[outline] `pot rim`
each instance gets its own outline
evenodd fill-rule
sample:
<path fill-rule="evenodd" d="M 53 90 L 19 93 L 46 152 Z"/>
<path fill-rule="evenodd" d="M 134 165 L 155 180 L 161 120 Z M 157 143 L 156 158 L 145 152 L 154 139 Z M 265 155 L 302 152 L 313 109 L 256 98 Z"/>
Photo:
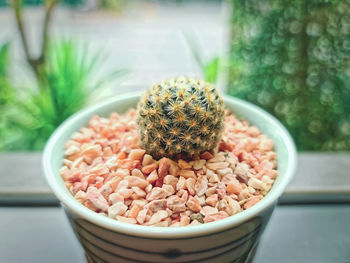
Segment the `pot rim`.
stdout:
<path fill-rule="evenodd" d="M 47 182 L 56 196 L 65 206 L 84 219 L 101 227 L 128 235 L 140 237 L 155 238 L 179 238 L 200 236 L 222 231 L 240 224 L 260 214 L 266 209 L 275 203 L 282 194 L 287 185 L 290 181 L 296 169 L 297 161 L 296 149 L 292 138 L 286 129 L 275 117 L 258 107 L 250 103 L 243 100 L 225 95 L 222 96 L 225 102 L 239 107 L 248 108 L 256 114 L 263 117 L 271 122 L 278 127 L 279 133 L 285 145 L 288 159 L 286 171 L 283 175 L 277 175 L 282 177 L 278 184 L 275 182 L 272 188 L 264 198 L 252 207 L 239 213 L 221 220 L 196 226 L 176 227 L 154 227 L 130 224 L 118 221 L 99 214 L 87 208 L 76 200 L 67 188 L 63 189 L 62 184 L 63 180 L 57 171 L 53 171 L 51 164 L 53 158 L 54 150 L 59 138 L 67 132 L 72 124 L 84 116 L 91 116 L 99 109 L 111 104 L 115 104 L 119 101 L 141 96 L 141 92 L 133 92 L 114 97 L 90 107 L 84 109 L 76 113 L 63 122 L 54 132 L 49 139 L 43 152 L 42 165 Z M 62 180 L 60 185 L 58 180 Z"/>

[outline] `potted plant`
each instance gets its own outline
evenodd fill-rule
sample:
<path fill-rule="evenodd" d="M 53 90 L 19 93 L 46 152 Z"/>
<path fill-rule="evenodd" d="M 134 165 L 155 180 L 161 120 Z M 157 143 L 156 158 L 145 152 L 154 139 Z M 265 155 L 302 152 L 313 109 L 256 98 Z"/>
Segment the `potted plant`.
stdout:
<path fill-rule="evenodd" d="M 47 143 L 43 156 L 43 166 L 48 183 L 62 204 L 77 236 L 92 261 L 117 262 L 243 262 L 248 259 L 270 217 L 279 197 L 292 177 L 296 166 L 296 153 L 294 143 L 286 130 L 275 118 L 252 104 L 227 96 L 220 97 L 213 86 L 200 80 L 180 77 L 156 84 L 144 94 L 129 94 L 111 99 L 73 115 L 58 128 Z M 259 188 L 258 183 L 264 175 L 250 169 L 259 163 L 249 165 L 245 153 L 233 150 L 241 142 L 247 142 L 244 132 L 253 127 L 247 134 L 260 139 L 253 140 L 259 144 L 261 139 L 271 138 L 275 145 L 276 163 L 270 167 L 272 172 L 276 165 L 279 174 L 270 189 Z M 184 206 L 178 210 L 171 199 L 186 199 Z M 252 198 L 244 200 L 238 196 L 244 189 L 252 194 Z M 138 110 L 127 114 L 107 116 L 113 112 L 124 113 L 138 105 Z M 164 181 L 168 175 L 176 179 L 176 186 Z M 236 135 L 236 146 L 229 143 L 229 135 Z M 153 211 L 150 207 L 153 201 L 159 201 Z M 115 149 L 107 143 L 114 139 Z M 215 188 L 211 194 L 206 193 L 210 188 Z M 252 151 L 255 146 L 244 145 Z M 99 175 L 91 175 L 92 168 Z M 95 133 L 84 137 L 84 132 Z M 80 134 L 75 132 L 87 126 Z M 274 161 L 274 152 L 268 157 Z M 157 197 L 161 192 L 165 192 L 165 196 Z M 107 167 L 106 171 L 98 170 L 102 167 Z M 240 174 L 246 168 L 247 175 Z M 271 177 L 278 175 L 275 169 Z M 232 123 L 240 124 L 227 128 Z M 167 195 L 165 188 L 172 192 Z M 163 208 L 161 199 L 166 201 Z M 142 205 L 136 209 L 135 203 Z M 234 118 L 232 113 L 242 119 Z M 203 196 L 204 204 L 199 201 Z M 144 216 L 138 216 L 145 210 Z M 176 167 L 171 170 L 171 163 Z M 260 136 L 259 128 L 264 135 Z M 101 141 L 101 133 L 105 140 Z"/>

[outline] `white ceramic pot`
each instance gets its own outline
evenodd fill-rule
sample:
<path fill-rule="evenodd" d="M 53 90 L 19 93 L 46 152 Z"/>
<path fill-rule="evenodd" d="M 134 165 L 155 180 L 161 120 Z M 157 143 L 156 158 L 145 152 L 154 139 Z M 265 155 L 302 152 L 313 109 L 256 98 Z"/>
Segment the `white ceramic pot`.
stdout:
<path fill-rule="evenodd" d="M 250 123 L 256 126 L 265 134 L 274 140 L 278 166 L 279 174 L 270 192 L 258 203 L 245 211 L 222 220 L 196 226 L 168 228 L 143 226 L 123 223 L 93 212 L 75 200 L 68 190 L 59 174 L 59 170 L 62 164 L 65 143 L 74 133 L 86 125 L 93 114 L 107 116 L 112 112 L 122 113 L 135 106 L 140 98 L 140 93 L 119 96 L 77 113 L 64 122 L 54 133 L 49 140 L 43 153 L 43 166 L 46 178 L 53 191 L 62 204 L 77 236 L 89 257 L 96 262 L 221 262 L 245 262 L 256 245 L 273 211 L 278 199 L 291 179 L 296 167 L 296 152 L 294 144 L 288 132 L 277 119 L 261 109 L 249 103 L 231 97 L 223 96 L 227 108 Z"/>

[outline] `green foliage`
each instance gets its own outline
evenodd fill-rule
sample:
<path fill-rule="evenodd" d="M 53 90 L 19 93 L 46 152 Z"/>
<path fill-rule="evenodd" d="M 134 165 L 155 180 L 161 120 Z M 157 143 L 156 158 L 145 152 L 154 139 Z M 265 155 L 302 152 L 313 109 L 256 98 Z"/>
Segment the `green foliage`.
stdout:
<path fill-rule="evenodd" d="M 8 76 L 9 58 L 9 48 L 10 44 L 9 42 L 4 44 L 0 47 L 0 107 L 2 107 L 6 105 L 11 101 L 13 96 L 12 91 L 10 84 L 8 80 Z"/>
<path fill-rule="evenodd" d="M 350 1 L 332 0 L 300 0 L 296 1 L 276 0 L 232 0 L 233 5 L 231 26 L 232 30 L 229 83 L 229 94 L 248 100 L 261 106 L 279 118 L 286 126 L 293 135 L 299 150 L 350 150 Z"/>
<path fill-rule="evenodd" d="M 100 74 L 99 70 L 105 57 L 100 53 L 91 54 L 87 46 L 74 44 L 72 41 L 65 41 L 57 45 L 53 45 L 49 53 L 47 69 L 45 74 L 48 90 L 39 96 L 44 97 L 45 104 L 38 101 L 43 110 L 50 114 L 46 117 L 46 123 L 52 123 L 55 127 L 68 117 L 83 107 L 91 96 L 95 95 L 95 92 L 107 82 L 119 77 L 126 73 L 124 70 L 119 70 L 106 74 Z"/>
<path fill-rule="evenodd" d="M 11 110 L 11 126 L 16 132 L 8 139 L 3 148 L 7 150 L 41 150 L 48 138 L 57 126 L 61 124 L 68 117 L 85 106 L 88 101 L 105 84 L 125 74 L 125 71 L 120 70 L 107 74 L 100 74 L 99 70 L 103 61 L 103 56 L 99 53 L 93 54 L 86 46 L 74 44 L 72 41 L 64 41 L 58 44 L 51 45 L 49 49 L 46 66 L 43 76 L 45 85 L 39 91 L 31 89 L 22 89 L 17 97 L 14 105 Z"/>
<path fill-rule="evenodd" d="M 147 91 L 142 97 L 138 106 L 138 114 L 137 121 L 140 131 L 141 141 L 146 150 L 154 157 L 158 158 L 166 156 L 171 157 L 177 157 L 180 155 L 187 157 L 192 157 L 201 153 L 201 152 L 215 148 L 220 140 L 223 127 L 224 111 L 224 105 L 214 86 L 201 80 L 183 77 L 166 80 L 156 84 Z"/>
<path fill-rule="evenodd" d="M 204 65 L 204 70 L 203 68 L 205 80 L 206 81 L 210 83 L 216 83 L 218 77 L 219 71 L 219 67 L 220 59 L 217 57 L 216 57 Z"/>
<path fill-rule="evenodd" d="M 9 123 L 8 112 L 12 102 L 13 102 L 13 95 L 14 97 L 13 91 L 11 85 L 9 81 L 9 75 L 8 71 L 9 67 L 9 54 L 10 48 L 9 50 L 10 43 L 4 43 L 0 48 L 0 117 L 1 115 L 0 122 L 0 150 L 2 147 L 2 142 L 6 139 L 10 133 L 11 135 L 11 129 Z"/>
<path fill-rule="evenodd" d="M 123 0 L 100 0 L 99 2 L 99 6 L 103 9 L 113 10 L 119 12 L 121 12 L 125 7 L 127 3 L 127 1 Z"/>

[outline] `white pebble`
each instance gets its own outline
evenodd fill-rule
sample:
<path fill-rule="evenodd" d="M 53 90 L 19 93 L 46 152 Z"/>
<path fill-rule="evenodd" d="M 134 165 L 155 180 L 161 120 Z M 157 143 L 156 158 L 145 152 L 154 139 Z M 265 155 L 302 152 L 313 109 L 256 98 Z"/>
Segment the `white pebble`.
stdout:
<path fill-rule="evenodd" d="M 248 184 L 250 186 L 256 189 L 261 190 L 265 190 L 266 188 L 266 184 L 259 180 L 253 177 L 249 179 Z"/>
<path fill-rule="evenodd" d="M 115 219 L 117 215 L 118 216 L 122 215 L 127 211 L 128 207 L 122 202 L 118 202 L 108 208 L 108 216 Z"/>

